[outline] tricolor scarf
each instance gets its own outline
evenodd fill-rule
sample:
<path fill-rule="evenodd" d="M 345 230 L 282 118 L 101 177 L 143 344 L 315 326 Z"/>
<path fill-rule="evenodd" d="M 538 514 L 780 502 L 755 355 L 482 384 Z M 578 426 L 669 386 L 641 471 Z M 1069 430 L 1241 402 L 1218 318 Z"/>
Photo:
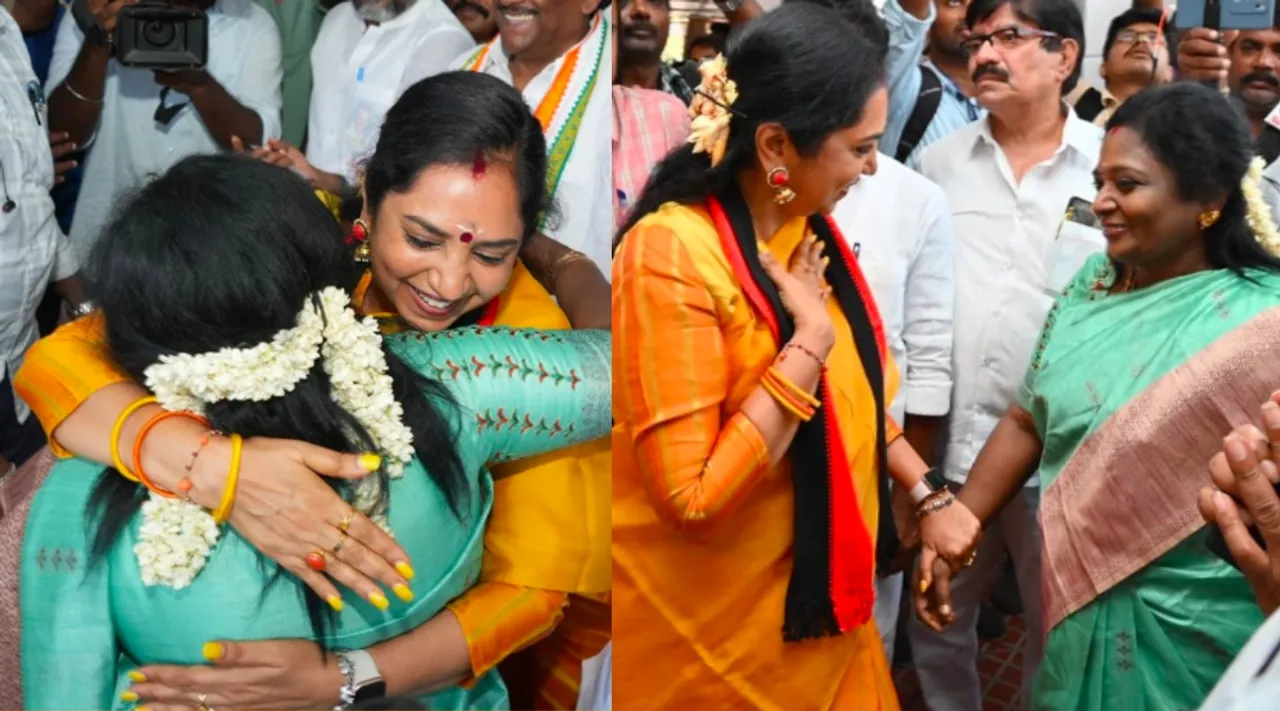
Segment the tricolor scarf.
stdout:
<path fill-rule="evenodd" d="M 837 227 L 827 218 L 815 215 L 809 219 L 809 227 L 833 257 L 824 275 L 852 331 L 856 349 L 871 389 L 876 407 L 876 439 L 875 453 L 879 474 L 880 512 L 878 544 L 873 551 L 869 530 L 862 516 L 835 407 L 819 407 L 817 416 L 800 426 L 788 451 L 795 491 L 794 563 L 787 595 L 783 633 L 786 642 L 840 635 L 866 623 L 871 617 L 874 600 L 873 580 L 877 560 L 883 570 L 896 553 L 899 544 L 888 493 L 884 374 L 885 348 L 883 326 L 867 282 Z M 779 347 L 792 339 L 796 325 L 783 308 L 779 292 L 760 264 L 755 232 L 747 204 L 735 187 L 721 197 L 710 197 L 708 207 L 726 255 L 749 303 L 764 317 Z M 822 374 L 816 397 L 825 405 L 834 401 L 827 373 Z"/>

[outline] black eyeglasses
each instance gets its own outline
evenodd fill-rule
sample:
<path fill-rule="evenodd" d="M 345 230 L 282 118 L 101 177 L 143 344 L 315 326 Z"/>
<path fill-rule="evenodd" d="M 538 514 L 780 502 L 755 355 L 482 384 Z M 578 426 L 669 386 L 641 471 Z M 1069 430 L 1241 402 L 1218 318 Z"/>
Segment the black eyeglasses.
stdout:
<path fill-rule="evenodd" d="M 983 45 L 989 42 L 998 50 L 1014 49 L 1028 40 L 1033 39 L 1047 40 L 1061 38 L 1057 33 L 1019 26 L 1012 26 L 999 29 L 991 33 L 983 35 L 970 35 L 962 44 L 963 48 L 971 56 L 979 52 Z"/>
<path fill-rule="evenodd" d="M 1126 29 L 1118 32 L 1115 38 L 1117 42 L 1128 44 L 1143 40 L 1152 45 L 1156 44 L 1160 37 L 1160 33 L 1154 30 L 1140 31 L 1130 29 Z"/>

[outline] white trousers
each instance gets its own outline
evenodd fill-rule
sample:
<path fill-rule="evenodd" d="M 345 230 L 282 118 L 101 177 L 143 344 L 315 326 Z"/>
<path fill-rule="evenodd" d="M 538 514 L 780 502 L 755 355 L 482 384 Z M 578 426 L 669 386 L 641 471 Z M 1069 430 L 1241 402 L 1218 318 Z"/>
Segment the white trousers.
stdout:
<path fill-rule="evenodd" d="M 883 578 L 877 578 L 875 585 L 875 600 L 873 615 L 883 641 L 886 659 L 892 666 L 905 574 L 899 573 Z"/>
<path fill-rule="evenodd" d="M 611 711 L 611 698 L 612 645 L 610 641 L 599 654 L 583 663 L 581 683 L 577 709 L 591 711 Z"/>
<path fill-rule="evenodd" d="M 1004 570 L 1006 548 L 1013 558 L 1026 622 L 1021 703 L 1023 709 L 1030 709 L 1030 693 L 1042 654 L 1043 624 L 1040 576 L 1040 534 L 1037 519 L 1040 488 L 1030 487 L 1023 489 L 1001 512 L 983 534 L 974 564 L 953 579 L 951 590 L 955 621 L 941 633 L 933 632 L 913 615 L 907 627 L 914 661 L 926 704 L 933 711 L 983 711 L 981 684 L 977 668 L 979 649 L 976 627 L 980 603 Z"/>

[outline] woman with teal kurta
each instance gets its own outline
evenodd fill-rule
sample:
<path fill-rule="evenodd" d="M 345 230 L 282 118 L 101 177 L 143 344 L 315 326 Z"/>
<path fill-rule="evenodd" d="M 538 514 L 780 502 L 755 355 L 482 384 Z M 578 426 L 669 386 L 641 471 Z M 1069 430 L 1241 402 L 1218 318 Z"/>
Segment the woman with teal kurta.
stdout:
<path fill-rule="evenodd" d="M 145 663 L 201 664 L 207 639 L 312 638 L 329 651 L 362 649 L 422 625 L 478 580 L 485 523 L 493 497 L 486 462 L 523 458 L 603 436 L 609 426 L 610 336 L 605 331 L 543 332 L 480 328 L 396 335 L 383 341 L 373 324 L 359 321 L 348 307 L 354 275 L 334 222 L 298 179 L 271 166 L 231 156 L 187 158 L 143 191 L 106 233 L 92 260 L 114 358 L 150 385 L 167 410 L 188 402 L 218 430 L 245 436 L 294 437 L 332 448 L 355 446 L 381 454 L 382 471 L 351 486 L 333 482 L 352 501 L 353 514 L 386 525 L 415 562 L 414 590 L 397 591 L 400 601 L 368 601 L 353 594 L 328 604 L 226 527 L 219 533 L 199 507 L 157 494 L 87 460 L 67 460 L 54 466 L 33 502 L 24 540 L 21 580 L 23 694 L 27 708 L 128 708 L 130 672 Z M 465 689 L 451 686 L 421 698 L 432 709 L 506 709 L 506 689 L 495 671 Z M 317 542 L 317 571 L 340 564 L 345 533 L 335 527 L 332 542 Z M 310 361 L 289 348 L 310 330 L 318 334 Z M 335 677 L 317 682 L 344 685 L 344 672 L 334 663 Z M 298 382 L 272 392 L 293 370 Z"/>
<path fill-rule="evenodd" d="M 1039 515 L 1043 538 L 1043 589 L 1048 635 L 1030 706 L 1051 711 L 1173 711 L 1196 708 L 1263 619 L 1244 577 L 1208 550 L 1195 498 L 1207 481 L 1203 463 L 1221 448 L 1221 435 L 1248 418 L 1280 381 L 1280 366 L 1264 355 L 1280 347 L 1280 241 L 1257 186 L 1262 165 L 1253 163 L 1247 130 L 1225 98 L 1195 84 L 1144 90 L 1124 104 L 1110 121 L 1097 172 L 1100 191 L 1092 206 L 1108 241 L 1107 253 L 1093 256 L 1061 295 L 1049 315 L 1018 399 L 983 448 L 960 498 L 985 522 L 1037 470 L 1044 488 Z M 925 621 L 944 625 L 945 593 L 935 581 L 920 614 Z M 934 578 L 949 578 L 947 567 L 934 565 Z"/>

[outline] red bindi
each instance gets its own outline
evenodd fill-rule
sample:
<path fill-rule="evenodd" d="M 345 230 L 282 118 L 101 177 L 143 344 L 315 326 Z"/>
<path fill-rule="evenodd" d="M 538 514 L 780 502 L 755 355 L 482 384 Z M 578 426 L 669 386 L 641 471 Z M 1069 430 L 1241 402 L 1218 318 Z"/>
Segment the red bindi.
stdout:
<path fill-rule="evenodd" d="M 460 236 L 460 241 L 465 244 L 469 244 L 474 238 L 472 232 L 463 232 Z"/>
<path fill-rule="evenodd" d="M 473 178 L 478 179 L 482 177 L 486 170 L 486 162 L 483 152 L 477 151 L 473 160 Z"/>

